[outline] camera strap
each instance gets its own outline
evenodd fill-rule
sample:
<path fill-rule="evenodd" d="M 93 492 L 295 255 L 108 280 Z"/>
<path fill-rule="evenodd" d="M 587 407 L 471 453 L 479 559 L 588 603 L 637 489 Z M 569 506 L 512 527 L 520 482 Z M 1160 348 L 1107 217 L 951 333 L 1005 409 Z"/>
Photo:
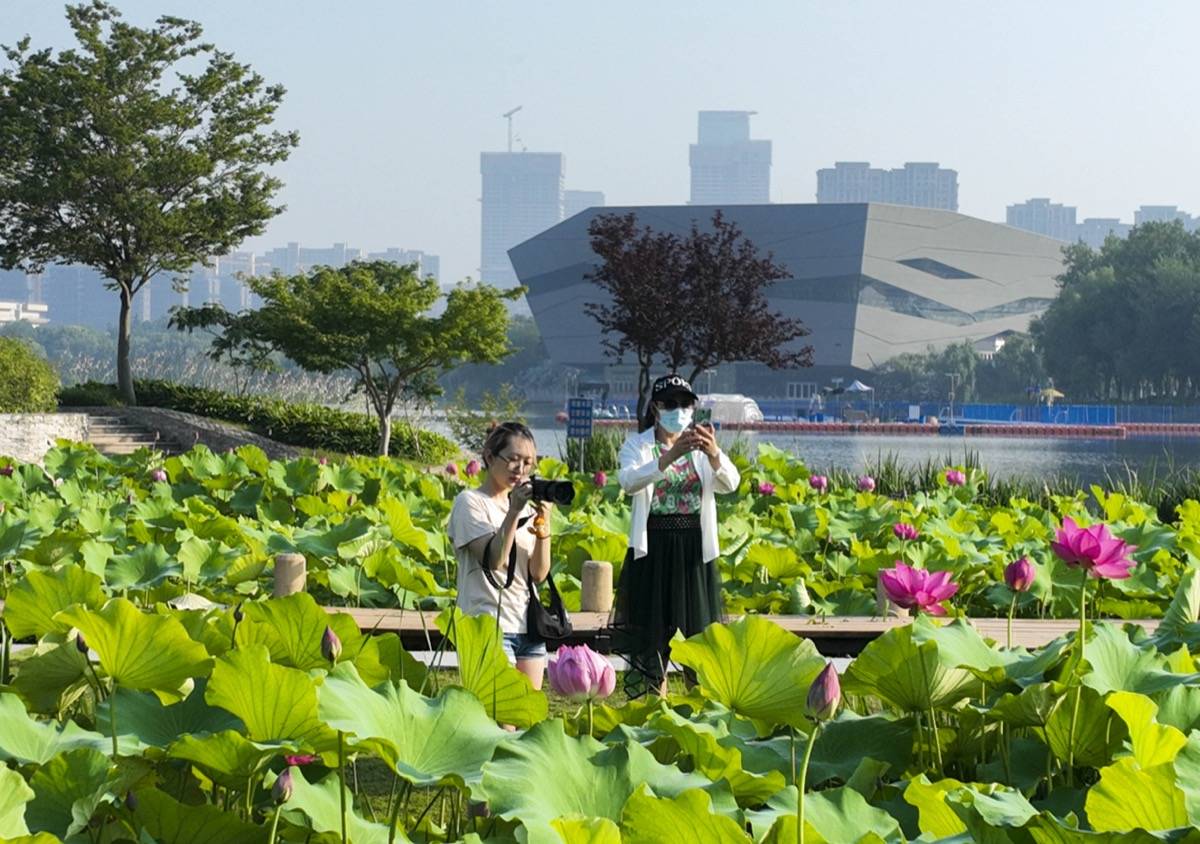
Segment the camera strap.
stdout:
<path fill-rule="evenodd" d="M 489 540 L 485 549 L 484 562 L 482 569 L 486 579 L 496 589 L 508 589 L 513 584 L 517 567 L 516 560 L 517 545 L 516 536 L 514 535 L 513 543 L 509 553 L 508 566 L 505 585 L 501 586 L 494 576 L 493 572 L 487 561 L 490 556 L 490 547 L 499 535 L 497 531 Z M 521 529 L 532 517 L 526 516 L 517 521 L 517 530 Z"/>

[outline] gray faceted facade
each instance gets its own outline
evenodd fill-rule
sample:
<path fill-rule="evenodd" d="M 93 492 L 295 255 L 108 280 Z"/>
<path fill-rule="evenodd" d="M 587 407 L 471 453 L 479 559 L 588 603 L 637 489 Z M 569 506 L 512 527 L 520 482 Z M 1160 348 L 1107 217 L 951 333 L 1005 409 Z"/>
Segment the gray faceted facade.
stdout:
<path fill-rule="evenodd" d="M 722 385 L 758 396 L 784 396 L 784 385 L 799 377 L 824 381 L 835 375 L 868 378 L 870 369 L 897 355 L 1028 328 L 1031 319 L 1046 309 L 1057 293 L 1055 278 L 1062 270 L 1062 244 L 1050 238 L 949 211 L 872 203 L 853 204 L 753 205 L 726 206 L 721 209 L 763 253 L 768 252 L 791 274 L 770 288 L 771 308 L 803 321 L 812 333 L 797 343 L 813 346 L 814 369 L 774 373 L 759 365 L 737 365 L 736 383 Z M 635 213 L 640 224 L 685 235 L 694 219 L 703 224 L 711 218 L 717 206 L 644 206 L 592 209 L 568 219 L 509 250 L 509 255 L 552 360 L 597 374 L 613 361 L 604 356 L 598 326 L 584 311 L 584 303 L 602 301 L 602 292 L 584 277 L 597 263 L 586 231 L 593 215 Z"/>

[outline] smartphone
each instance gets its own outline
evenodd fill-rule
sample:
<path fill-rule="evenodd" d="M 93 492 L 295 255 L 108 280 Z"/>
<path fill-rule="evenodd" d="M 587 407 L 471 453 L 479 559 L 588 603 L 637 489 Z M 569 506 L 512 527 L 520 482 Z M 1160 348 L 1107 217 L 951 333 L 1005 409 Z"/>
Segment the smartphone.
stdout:
<path fill-rule="evenodd" d="M 695 425 L 707 425 L 711 426 L 712 422 L 712 408 L 697 408 L 693 415 L 693 421 Z"/>

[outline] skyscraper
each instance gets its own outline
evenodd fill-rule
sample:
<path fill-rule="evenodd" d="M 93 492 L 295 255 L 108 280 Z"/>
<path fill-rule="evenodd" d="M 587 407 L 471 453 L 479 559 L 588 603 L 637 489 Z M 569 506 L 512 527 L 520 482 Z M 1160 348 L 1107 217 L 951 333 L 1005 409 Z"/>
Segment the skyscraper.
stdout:
<path fill-rule="evenodd" d="M 501 287 L 513 287 L 519 283 L 507 254 L 509 249 L 561 221 L 563 212 L 564 157 L 561 153 L 485 152 L 481 154 L 482 191 L 481 244 L 481 281 Z"/>
<path fill-rule="evenodd" d="M 749 117 L 756 113 L 752 111 L 700 111 L 698 118 L 698 143 L 689 145 L 691 179 L 691 205 L 761 204 L 770 202 L 771 140 L 750 140 Z"/>
<path fill-rule="evenodd" d="M 1076 208 L 1072 206 L 1065 206 L 1060 203 L 1052 203 L 1049 198 L 1031 198 L 1025 202 L 1008 206 L 1006 212 L 1006 221 L 1007 225 L 1044 235 L 1062 241 L 1074 241 L 1078 235 L 1078 228 L 1076 222 Z"/>
<path fill-rule="evenodd" d="M 1188 231 L 1196 231 L 1200 226 L 1200 217 L 1194 217 L 1189 213 L 1179 210 L 1177 206 L 1155 205 L 1143 205 L 1134 213 L 1135 225 L 1139 225 L 1149 222 L 1165 222 L 1180 221 Z"/>
<path fill-rule="evenodd" d="M 1123 223 L 1117 218 L 1084 218 L 1077 226 L 1075 238 L 1096 249 L 1100 248 L 1110 234 L 1122 239 L 1128 236 L 1131 226 L 1127 223 Z"/>
<path fill-rule="evenodd" d="M 849 203 L 876 202 L 957 211 L 957 171 L 940 167 L 937 162 L 906 162 L 903 168 L 887 170 L 870 167 L 869 162 L 836 162 L 834 168 L 824 168 L 817 171 L 817 203 Z"/>
<path fill-rule="evenodd" d="M 584 210 L 591 207 L 603 207 L 605 203 L 605 194 L 600 191 L 566 190 L 564 194 L 563 207 L 563 219 L 567 219 Z"/>

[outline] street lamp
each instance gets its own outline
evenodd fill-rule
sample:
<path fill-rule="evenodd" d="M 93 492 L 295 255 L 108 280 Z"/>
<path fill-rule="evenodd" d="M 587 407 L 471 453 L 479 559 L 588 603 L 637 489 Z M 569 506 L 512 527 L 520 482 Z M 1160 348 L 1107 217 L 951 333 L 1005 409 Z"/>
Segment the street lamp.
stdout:
<path fill-rule="evenodd" d="M 712 380 L 715 373 L 715 369 L 707 369 L 703 371 L 707 378 L 707 387 L 706 392 L 711 395 L 712 391 Z"/>
<path fill-rule="evenodd" d="M 948 372 L 943 374 L 950 379 L 949 396 L 949 421 L 953 424 L 954 416 L 954 401 L 956 385 L 961 376 L 957 373 Z"/>

